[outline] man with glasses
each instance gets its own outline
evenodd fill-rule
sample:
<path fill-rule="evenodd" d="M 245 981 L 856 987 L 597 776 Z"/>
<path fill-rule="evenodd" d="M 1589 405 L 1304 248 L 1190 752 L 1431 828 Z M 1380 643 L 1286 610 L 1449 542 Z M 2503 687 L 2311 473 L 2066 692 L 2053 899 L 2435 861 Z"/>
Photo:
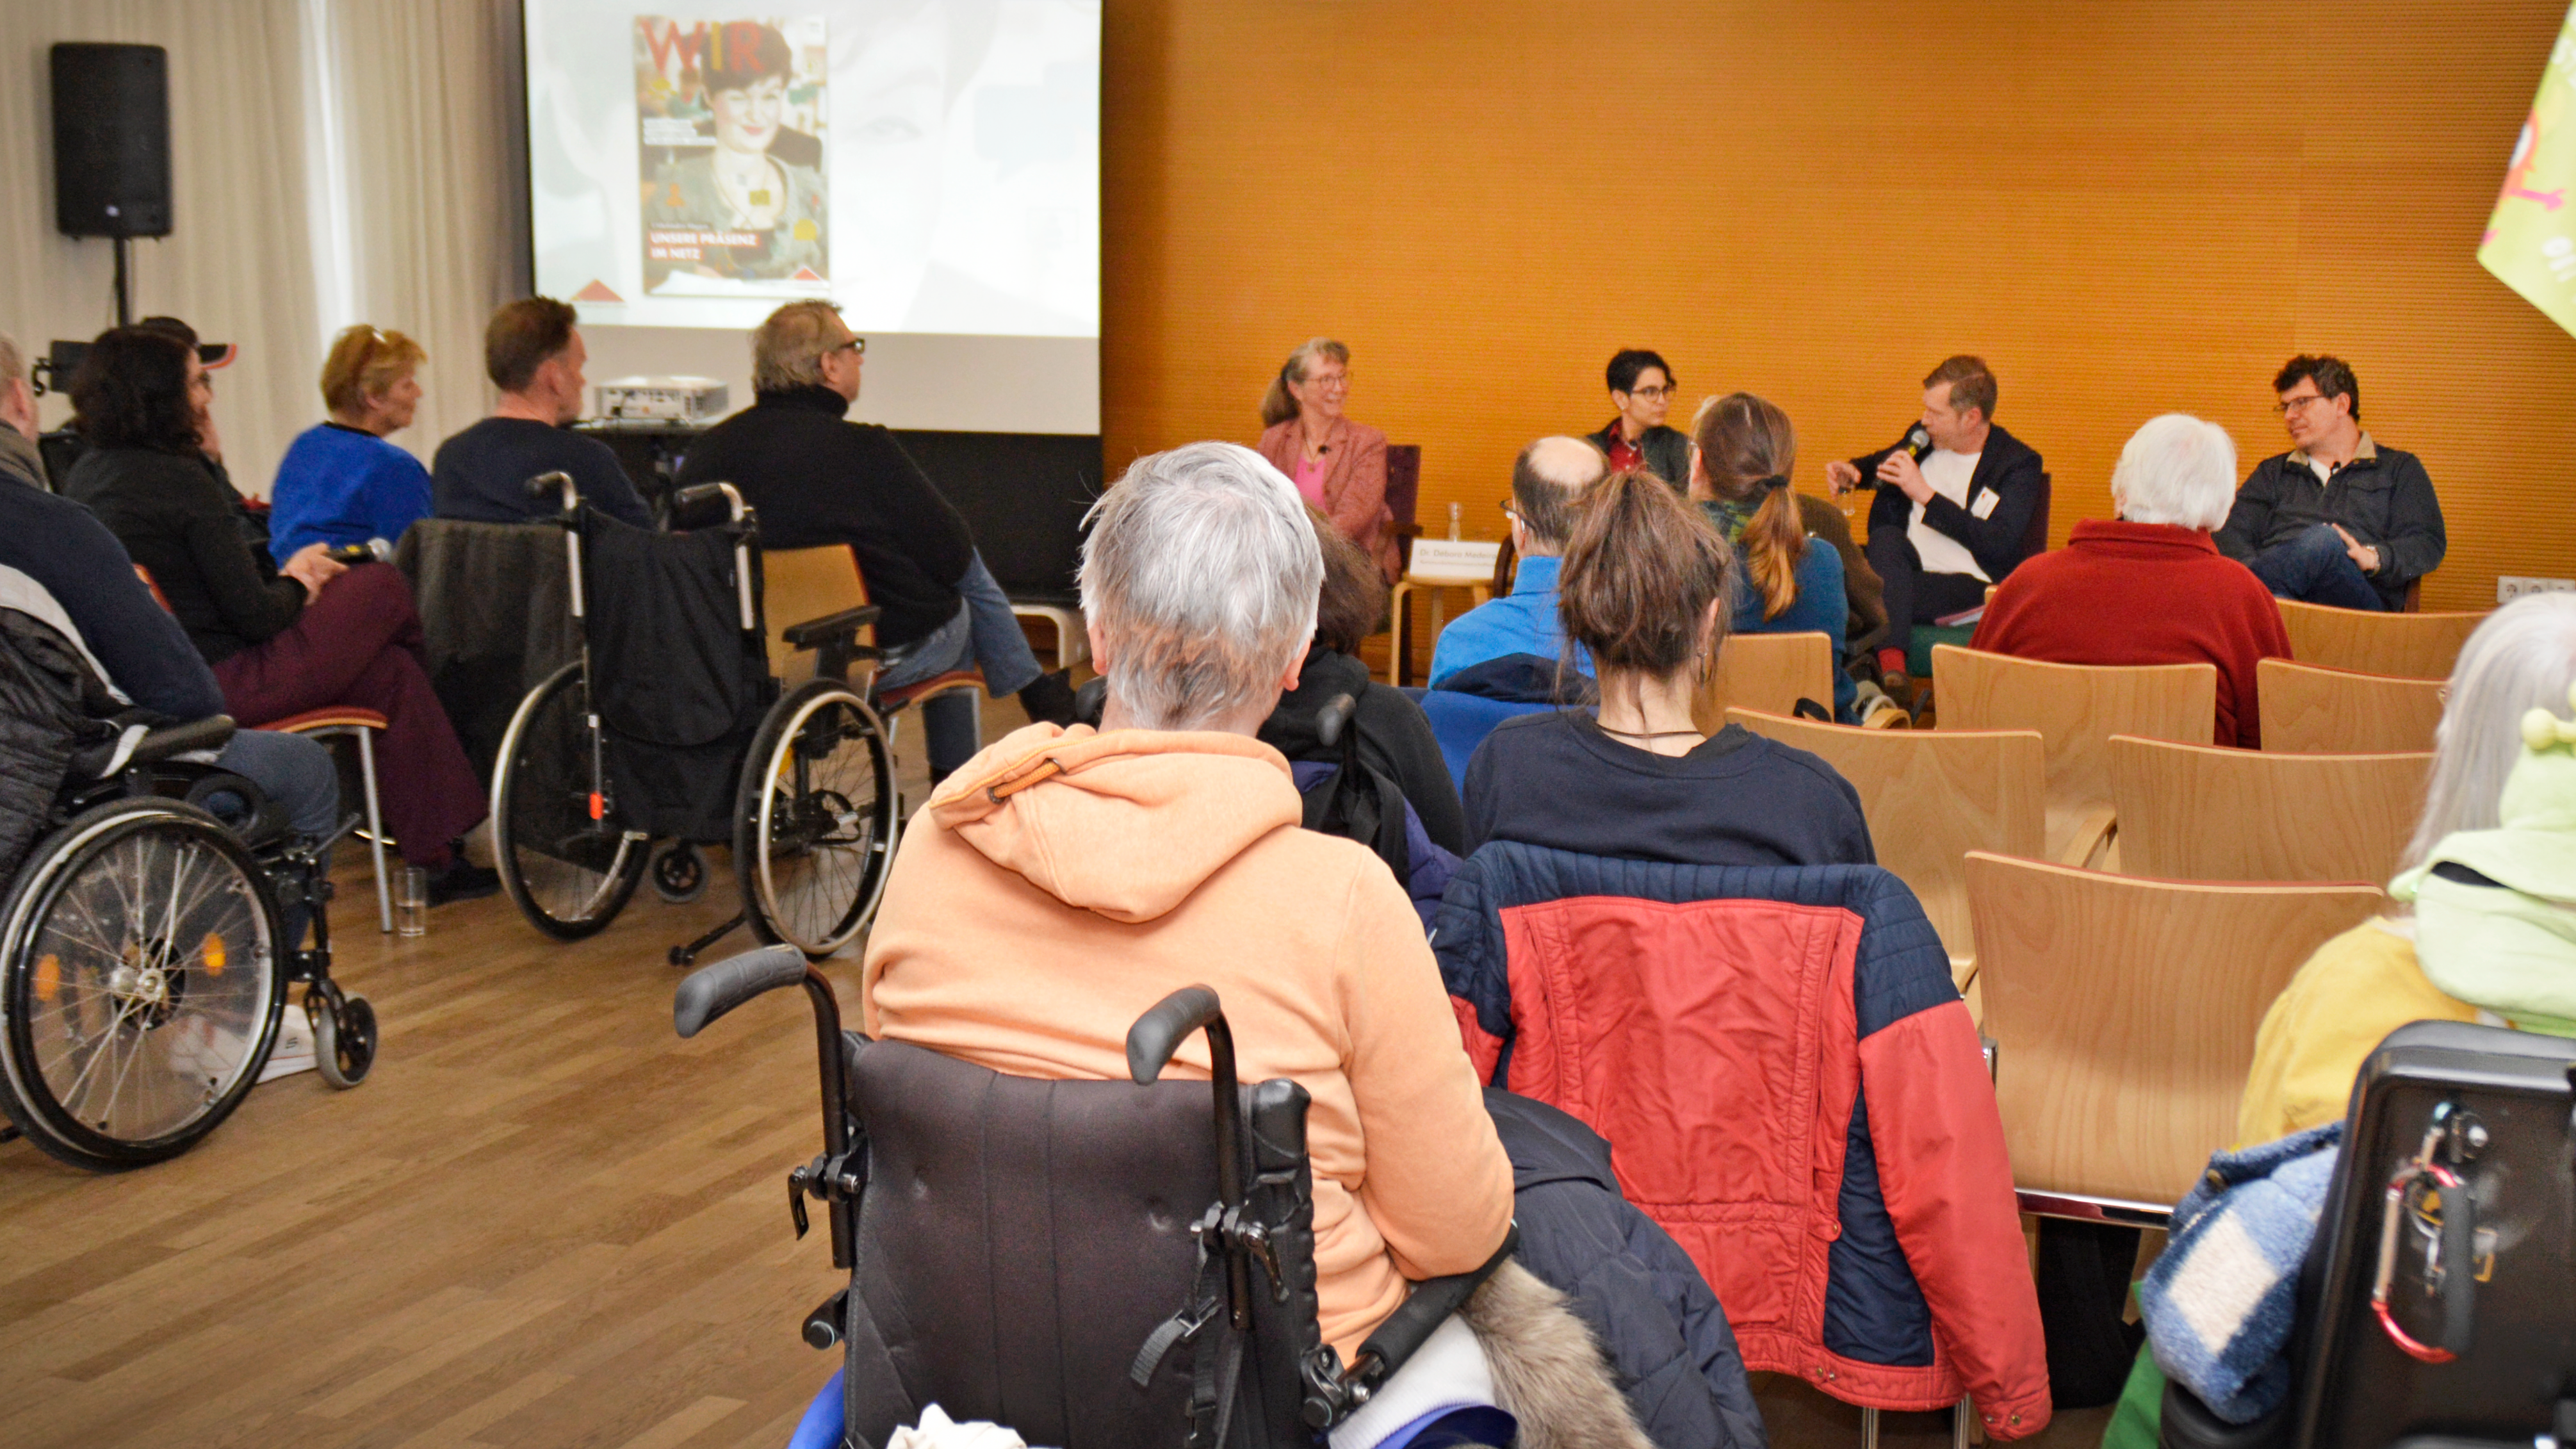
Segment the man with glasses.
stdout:
<path fill-rule="evenodd" d="M 2301 355 L 2290 360 L 2274 378 L 2278 411 L 2294 448 L 2260 462 L 2238 491 L 2232 510 L 2214 540 L 2225 555 L 2247 565 L 2275 596 L 2354 610 L 2397 611 L 2405 607 L 2410 586 L 2440 565 L 2448 544 L 2442 514 L 2427 473 L 2416 455 L 2378 445 L 2360 425 L 2357 380 L 2349 364 L 2329 355 Z"/>
<path fill-rule="evenodd" d="M 1560 557 L 1573 520 L 1573 510 L 1582 493 L 1605 475 L 1604 454 L 1585 440 L 1556 435 L 1527 445 L 1515 461 L 1508 513 L 1517 562 L 1511 593 L 1478 606 L 1449 623 L 1436 640 L 1429 673 L 1432 688 L 1457 687 L 1461 672 L 1498 660 L 1532 656 L 1553 665 L 1565 649 L 1556 592 Z M 1574 669 L 1588 675 L 1591 666 L 1578 647 Z"/>
<path fill-rule="evenodd" d="M 1657 352 L 1641 349 L 1623 349 L 1613 356 L 1605 374 L 1616 417 L 1587 439 L 1604 452 L 1613 471 L 1643 469 L 1654 473 L 1679 491 L 1688 488 L 1691 442 L 1687 435 L 1664 424 L 1677 388 L 1670 368 Z"/>
<path fill-rule="evenodd" d="M 887 664 L 881 680 L 892 687 L 979 664 L 993 697 L 1016 692 L 1032 720 L 1070 725 L 1074 699 L 1064 672 L 1043 673 L 1002 590 L 978 555 L 969 527 L 886 427 L 844 418 L 860 393 L 865 347 L 828 301 L 806 299 L 781 306 L 752 333 L 754 405 L 719 423 L 692 446 L 676 480 L 680 487 L 721 480 L 732 483 L 758 515 L 764 548 L 789 549 L 847 544 L 855 551 L 871 602 L 882 610 L 875 629 L 878 645 L 898 655 Z M 933 780 L 943 779 L 982 748 L 975 700 L 970 692 L 952 691 L 925 702 L 922 709 Z"/>

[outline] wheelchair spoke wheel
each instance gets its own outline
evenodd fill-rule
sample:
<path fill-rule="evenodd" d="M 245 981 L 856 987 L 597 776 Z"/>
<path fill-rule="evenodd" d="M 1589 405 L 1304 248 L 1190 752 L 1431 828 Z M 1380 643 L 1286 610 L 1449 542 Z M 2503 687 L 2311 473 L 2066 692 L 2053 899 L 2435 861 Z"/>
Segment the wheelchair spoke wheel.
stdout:
<path fill-rule="evenodd" d="M 130 797 L 82 813 L 32 852 L 10 894 L 0 952 L 0 1006 L 5 1006 L 5 1093 L 0 1103 L 31 1140 L 64 1161 L 96 1170 L 137 1166 L 174 1157 L 214 1129 L 245 1097 L 269 1055 L 286 995 L 279 959 L 280 917 L 264 873 L 246 849 L 209 814 L 169 800 Z"/>
<path fill-rule="evenodd" d="M 594 934 L 611 922 L 632 896 L 646 870 L 649 842 L 617 824 L 615 794 L 590 716 L 581 664 L 575 661 L 548 678 L 523 700 L 504 735 L 495 774 L 492 805 L 496 866 L 508 896 L 531 923 L 550 936 L 570 941 Z"/>
<path fill-rule="evenodd" d="M 747 758 L 737 806 L 736 867 L 749 920 L 762 939 L 794 946 L 813 957 L 827 956 L 849 942 L 866 925 L 882 893 L 893 849 L 896 806 L 892 756 L 880 723 L 861 697 L 837 680 L 817 679 L 789 694 L 766 715 Z"/>

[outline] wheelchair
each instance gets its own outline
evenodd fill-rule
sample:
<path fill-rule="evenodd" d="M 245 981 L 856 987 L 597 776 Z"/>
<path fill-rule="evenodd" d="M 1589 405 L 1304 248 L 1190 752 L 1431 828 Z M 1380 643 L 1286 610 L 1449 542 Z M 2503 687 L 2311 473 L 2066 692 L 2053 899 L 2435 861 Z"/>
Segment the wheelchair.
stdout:
<path fill-rule="evenodd" d="M 704 845 L 730 846 L 743 909 L 727 922 L 668 953 L 679 966 L 745 923 L 759 940 L 821 958 L 844 947 L 869 923 L 887 878 L 900 810 L 888 716 L 912 700 L 967 681 L 949 676 L 897 692 L 879 687 L 885 653 L 860 640 L 880 611 L 862 604 L 781 629 L 785 649 L 814 656 L 813 676 L 789 689 L 770 665 L 756 515 L 728 483 L 703 484 L 673 494 L 668 532 L 640 531 L 588 508 L 560 471 L 530 480 L 532 497 L 559 495 L 572 583 L 570 606 L 583 634 L 578 656 L 523 698 L 504 735 L 493 786 L 496 862 L 507 895 L 535 928 L 559 940 L 586 938 L 613 922 L 648 873 L 666 900 L 693 900 L 708 884 Z"/>
<path fill-rule="evenodd" d="M 844 1032 L 831 983 L 795 951 L 771 946 L 710 965 L 685 978 L 675 995 L 674 1026 L 684 1039 L 763 992 L 801 984 L 815 1014 L 825 1151 L 787 1178 L 797 1236 L 808 1231 L 808 1198 L 824 1204 L 834 1262 L 851 1280 L 803 1318 L 802 1337 L 816 1350 L 842 1349 L 840 1444 L 875 1449 L 935 1401 L 956 1421 L 989 1420 L 1016 1430 L 1028 1443 L 1089 1449 L 1311 1449 L 1374 1394 L 1517 1248 L 1517 1229 L 1477 1271 L 1420 1283 L 1345 1368 L 1318 1328 L 1306 1089 L 1285 1078 L 1239 1087 L 1231 1035 L 1216 993 L 1198 985 L 1173 993 L 1136 1020 L 1125 1042 L 1132 1081 L 1044 1081 L 1008 1076 L 911 1045 Z M 1213 1062 L 1209 1083 L 1158 1080 L 1181 1043 L 1204 1030 Z M 806 1420 L 833 1418 L 823 1397 Z"/>
<path fill-rule="evenodd" d="M 320 1075 L 337 1088 L 353 1087 L 369 1074 L 379 1041 L 373 1008 L 332 981 L 327 905 L 334 892 L 324 864 L 331 844 L 358 824 L 353 814 L 329 840 L 291 843 L 275 810 L 252 782 L 203 762 L 234 734 L 233 720 L 219 716 L 146 732 L 136 726 L 76 750 L 41 837 L 22 859 L 0 909 L 0 1107 L 13 1131 L 63 1163 L 98 1171 L 134 1168 L 179 1156 L 221 1124 L 261 1078 L 293 987 L 303 985 Z M 289 937 L 296 916 L 310 922 L 304 945 Z"/>

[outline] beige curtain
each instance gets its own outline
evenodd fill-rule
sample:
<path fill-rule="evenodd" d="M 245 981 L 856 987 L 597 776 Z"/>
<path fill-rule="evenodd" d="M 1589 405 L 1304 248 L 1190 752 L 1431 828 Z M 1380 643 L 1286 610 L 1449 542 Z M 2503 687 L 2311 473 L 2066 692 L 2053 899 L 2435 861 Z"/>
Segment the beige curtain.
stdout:
<path fill-rule="evenodd" d="M 63 237 L 55 232 L 48 47 L 65 40 L 152 43 L 169 49 L 175 228 L 167 240 L 134 242 L 134 314 L 183 316 L 209 340 L 238 343 L 240 360 L 217 376 L 217 415 L 228 459 L 241 486 L 264 492 L 286 441 L 320 414 L 315 382 L 320 357 L 306 207 L 298 0 L 7 0 L 0 4 L 0 198 L 0 326 L 37 353 L 53 338 L 86 339 L 113 323 L 111 243 Z M 42 416 L 49 427 L 69 417 L 67 402 L 49 395 Z"/>
<path fill-rule="evenodd" d="M 135 244 L 135 315 L 178 314 L 210 340 L 238 343 L 240 359 L 217 377 L 219 426 L 237 485 L 264 495 L 287 443 L 323 416 L 316 376 L 329 335 L 358 320 L 409 332 L 431 353 L 416 424 L 395 439 L 427 460 L 440 440 L 486 410 L 479 346 L 484 317 L 520 287 L 523 192 L 516 113 L 517 13 L 513 0 L 0 0 L 0 206 L 0 326 L 36 354 L 53 338 L 86 339 L 113 323 L 111 244 L 54 232 L 48 47 L 59 40 L 156 43 L 169 49 L 175 198 L 173 236 Z M 67 402 L 49 395 L 42 414 L 49 428 L 68 418 Z"/>

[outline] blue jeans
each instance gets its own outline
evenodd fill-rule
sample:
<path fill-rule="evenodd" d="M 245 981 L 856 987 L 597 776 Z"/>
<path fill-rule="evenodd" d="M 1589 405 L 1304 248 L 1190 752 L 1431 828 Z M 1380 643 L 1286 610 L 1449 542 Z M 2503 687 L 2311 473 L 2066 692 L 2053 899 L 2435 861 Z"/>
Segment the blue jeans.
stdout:
<path fill-rule="evenodd" d="M 1042 670 L 1011 607 L 1010 602 L 977 551 L 956 586 L 970 612 L 973 657 L 982 668 L 991 698 L 1016 693 L 1038 679 Z"/>
<path fill-rule="evenodd" d="M 250 780 L 282 808 L 296 837 L 318 840 L 337 829 L 340 806 L 337 769 L 329 749 L 319 742 L 299 735 L 258 730 L 238 730 L 217 756 L 217 766 Z"/>
<path fill-rule="evenodd" d="M 975 630 L 971 602 L 962 602 L 954 615 L 930 634 L 906 646 L 878 678 L 882 687 L 912 684 L 948 671 L 966 668 L 974 661 Z M 942 777 L 962 766 L 980 749 L 980 724 L 977 698 L 969 689 L 947 691 L 923 703 L 920 709 L 931 770 Z"/>
<path fill-rule="evenodd" d="M 2367 577 L 2351 558 L 2342 536 L 2329 524 L 2314 524 L 2286 542 L 2259 551 L 2248 567 L 2274 596 L 2334 607 L 2383 612 L 2388 606 Z"/>

